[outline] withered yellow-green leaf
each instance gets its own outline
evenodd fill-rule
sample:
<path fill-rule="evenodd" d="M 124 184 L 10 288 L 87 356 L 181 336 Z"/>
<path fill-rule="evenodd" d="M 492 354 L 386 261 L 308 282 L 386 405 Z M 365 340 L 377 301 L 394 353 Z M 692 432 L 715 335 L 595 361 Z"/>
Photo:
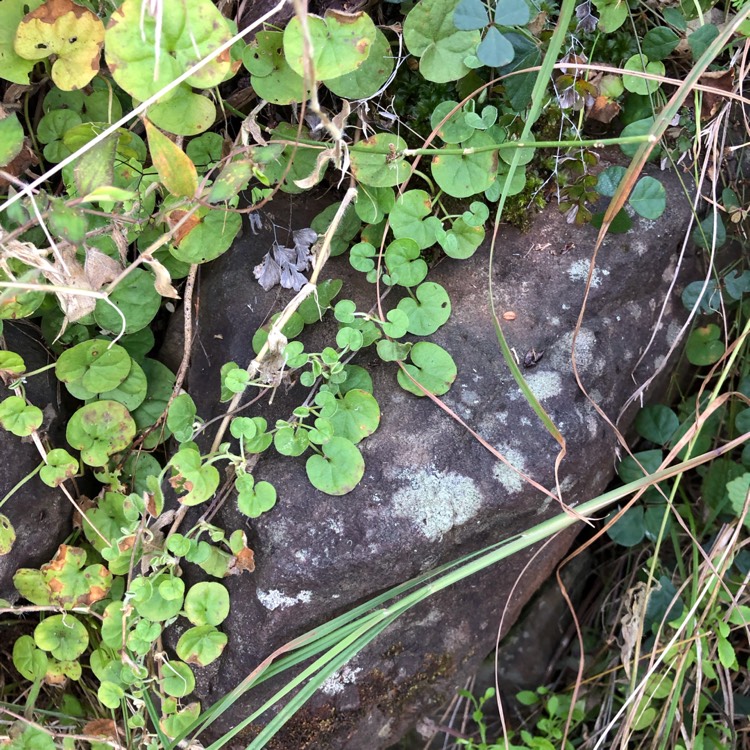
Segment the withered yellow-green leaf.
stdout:
<path fill-rule="evenodd" d="M 82 88 L 88 84 L 99 71 L 99 60 L 104 38 L 104 27 L 100 19 L 91 11 L 68 0 L 50 0 L 25 16 L 19 25 L 15 36 L 14 45 L 15 53 L 26 60 L 39 60 L 55 55 L 56 59 L 52 66 L 51 74 L 54 82 L 60 89 L 68 91 Z"/>
<path fill-rule="evenodd" d="M 179 147 L 163 134 L 147 120 L 145 122 L 148 141 L 152 160 L 162 183 L 171 194 L 180 197 L 192 197 L 196 192 L 198 185 L 198 179 L 196 167 L 191 160 Z"/>

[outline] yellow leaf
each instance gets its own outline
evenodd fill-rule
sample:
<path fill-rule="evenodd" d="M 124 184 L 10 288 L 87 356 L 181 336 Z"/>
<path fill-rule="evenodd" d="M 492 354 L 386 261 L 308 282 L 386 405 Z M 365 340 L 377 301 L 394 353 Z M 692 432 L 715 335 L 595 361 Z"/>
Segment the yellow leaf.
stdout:
<path fill-rule="evenodd" d="M 99 58 L 104 39 L 104 27 L 100 19 L 88 9 L 75 4 L 70 0 L 50 0 L 25 16 L 17 28 L 14 41 L 15 53 L 26 60 L 39 60 L 52 56 L 56 57 L 50 73 L 54 82 L 61 90 L 75 90 L 85 87 L 99 71 L 100 63 Z"/>
<path fill-rule="evenodd" d="M 145 120 L 149 148 L 153 164 L 157 171 L 163 185 L 171 194 L 180 197 L 193 197 L 197 190 L 198 184 L 198 178 L 195 166 L 189 157 L 175 144 L 147 120 Z"/>

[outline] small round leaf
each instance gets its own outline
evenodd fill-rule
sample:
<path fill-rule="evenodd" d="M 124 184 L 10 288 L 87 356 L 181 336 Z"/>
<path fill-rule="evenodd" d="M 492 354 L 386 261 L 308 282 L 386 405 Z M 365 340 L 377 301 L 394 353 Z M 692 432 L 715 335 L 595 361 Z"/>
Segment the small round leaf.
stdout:
<path fill-rule="evenodd" d="M 53 615 L 44 619 L 34 630 L 34 641 L 38 647 L 51 653 L 53 657 L 61 661 L 71 661 L 77 659 L 87 648 L 89 641 L 88 633 L 84 625 L 74 616 L 70 614 L 63 615 Z"/>
<path fill-rule="evenodd" d="M 451 355 L 443 348 L 431 342 L 417 342 L 410 351 L 410 358 L 413 364 L 406 364 L 405 368 L 412 377 L 428 391 L 436 395 L 442 395 L 449 390 L 457 375 L 457 368 Z M 399 384 L 406 390 L 418 396 L 426 395 L 400 368 L 397 375 Z"/>
<path fill-rule="evenodd" d="M 184 613 L 193 625 L 211 625 L 216 626 L 225 620 L 229 613 L 230 605 L 229 594 L 225 586 L 219 583 L 211 582 L 200 582 L 190 588 L 185 598 Z"/>
<path fill-rule="evenodd" d="M 177 655 L 186 663 L 205 667 L 219 657 L 227 643 L 227 636 L 211 625 L 203 625 L 188 629 L 180 638 L 176 647 Z"/>
<path fill-rule="evenodd" d="M 350 441 L 341 437 L 334 437 L 322 446 L 323 456 L 316 454 L 309 457 L 306 463 L 306 470 L 308 478 L 315 488 L 329 495 L 340 496 L 348 493 L 358 484 L 364 474 L 364 460 L 358 448 Z"/>

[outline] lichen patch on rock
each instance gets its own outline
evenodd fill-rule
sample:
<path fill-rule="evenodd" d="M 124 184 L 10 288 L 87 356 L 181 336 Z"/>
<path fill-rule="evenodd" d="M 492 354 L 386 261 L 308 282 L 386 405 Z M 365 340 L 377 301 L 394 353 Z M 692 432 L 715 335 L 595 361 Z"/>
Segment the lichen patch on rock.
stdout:
<path fill-rule="evenodd" d="M 428 540 L 436 541 L 440 539 L 454 527 L 462 525 L 471 519 L 479 510 L 481 503 L 481 493 L 472 479 L 454 472 L 442 472 L 432 467 L 425 470 L 400 473 L 405 482 L 404 486 L 395 493 L 392 500 L 393 511 L 397 516 L 409 518 Z"/>

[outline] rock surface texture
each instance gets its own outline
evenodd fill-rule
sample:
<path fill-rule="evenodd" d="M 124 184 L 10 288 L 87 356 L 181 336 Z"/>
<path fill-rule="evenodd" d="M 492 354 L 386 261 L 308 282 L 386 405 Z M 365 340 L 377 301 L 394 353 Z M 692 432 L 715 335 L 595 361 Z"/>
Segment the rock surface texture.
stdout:
<path fill-rule="evenodd" d="M 61 490 L 48 487 L 36 475 L 16 490 L 3 506 L 1 512 L 9 518 L 16 532 L 16 541 L 9 553 L 0 557 L 0 597 L 14 602 L 19 596 L 12 582 L 13 573 L 20 567 L 37 567 L 50 561 L 60 544 L 71 531 L 73 507 Z M 40 454 L 31 439 L 22 439 L 5 430 L 0 430 L 0 485 L 3 495 L 8 492 L 24 477 L 33 471 L 41 462 Z M 42 429 L 48 434 L 52 446 L 64 445 L 64 427 L 54 373 L 48 371 L 30 378 L 26 384 L 26 391 L 30 401 L 44 411 L 45 418 Z M 21 354 L 29 372 L 49 364 L 51 359 L 31 326 L 4 321 L 3 347 Z M 0 381 L 0 401 L 14 394 Z"/>
<path fill-rule="evenodd" d="M 314 490 L 306 478 L 304 460 L 264 453 L 253 474 L 276 485 L 279 501 L 274 509 L 251 523 L 228 500 L 213 521 L 227 529 L 244 528 L 256 553 L 257 571 L 223 580 L 231 591 L 232 611 L 223 626 L 230 640 L 220 660 L 200 672 L 198 696 L 205 707 L 239 683 L 261 660 L 286 641 L 389 588 L 435 566 L 515 534 L 561 511 L 559 506 L 498 460 L 446 411 L 401 389 L 396 382 L 397 367 L 366 350 L 353 361 L 369 369 L 382 413 L 381 428 L 360 444 L 366 463 L 364 480 L 348 495 L 333 498 Z M 504 631 L 569 547 L 574 529 L 549 543 L 514 585 L 535 549 L 464 581 L 410 611 L 332 678 L 268 747 L 289 749 L 338 748 L 375 750 L 390 746 L 427 709 L 442 701 L 493 647 L 504 607 Z M 571 347 L 597 231 L 571 226 L 552 208 L 536 218 L 529 233 L 501 228 L 491 272 L 497 313 L 514 312 L 515 319 L 502 323 L 509 343 L 522 361 L 529 351 L 543 356 L 525 375 L 530 386 L 566 439 L 568 452 L 559 472 L 565 499 L 571 505 L 597 496 L 613 477 L 616 438 L 575 382 L 571 364 Z M 614 420 L 630 394 L 664 359 L 683 319 L 678 286 L 670 292 L 676 254 L 690 209 L 674 178 L 662 174 L 670 195 L 667 212 L 655 223 L 635 218 L 633 231 L 608 238 L 599 255 L 576 348 L 580 376 L 591 398 Z M 430 338 L 450 352 L 458 366 L 457 381 L 442 399 L 445 406 L 522 471 L 545 487 L 554 490 L 554 465 L 558 447 L 524 399 L 500 354 L 488 302 L 489 242 L 467 261 L 442 260 L 427 277 L 445 286 L 454 309 L 447 323 Z M 218 401 L 220 366 L 231 359 L 243 367 L 254 357 L 249 343 L 255 330 L 292 295 L 261 290 L 252 272 L 275 238 L 284 243 L 286 230 L 306 227 L 319 208 L 309 200 L 280 197 L 269 205 L 260 234 L 248 232 L 201 276 L 188 388 L 205 420 L 223 413 Z M 343 278 L 342 296 L 355 299 L 361 311 L 375 305 L 375 289 L 341 257 L 330 259 L 322 278 Z M 243 414 L 267 416 L 270 428 L 305 398 L 305 389 L 280 387 L 272 404 L 249 408 Z M 229 710 L 211 731 L 229 728 L 261 702 L 259 694 Z M 315 340 L 332 341 L 336 323 L 330 314 L 310 331 Z M 402 293 L 396 289 L 384 300 L 384 310 L 395 306 Z M 259 727 L 251 727 L 234 746 L 243 748 Z M 637 370 L 633 371 L 655 329 L 656 335 Z M 175 336 L 173 358 L 181 354 Z M 618 424 L 625 431 L 631 414 Z"/>

